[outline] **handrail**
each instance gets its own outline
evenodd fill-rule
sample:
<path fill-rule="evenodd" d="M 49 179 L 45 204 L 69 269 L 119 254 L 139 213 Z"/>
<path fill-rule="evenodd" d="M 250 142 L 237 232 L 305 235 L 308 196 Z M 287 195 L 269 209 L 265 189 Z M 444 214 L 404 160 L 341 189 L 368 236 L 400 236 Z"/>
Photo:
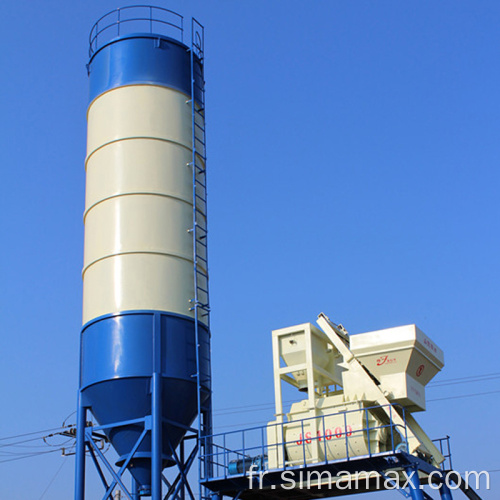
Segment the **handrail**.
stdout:
<path fill-rule="evenodd" d="M 445 462 L 441 465 L 443 469 L 449 470 L 453 470 L 452 459 L 450 440 L 450 436 L 446 436 L 441 438 L 433 439 L 432 442 L 439 446 L 440 451 L 444 458 L 445 458 Z"/>
<path fill-rule="evenodd" d="M 330 430 L 330 438 L 326 429 L 325 419 L 333 415 L 342 415 L 344 423 L 343 430 L 334 436 L 345 441 L 345 457 L 340 460 L 350 461 L 357 458 L 350 449 L 348 442 L 356 436 L 367 434 L 367 458 L 383 453 L 396 453 L 401 450 L 400 443 L 407 443 L 407 427 L 404 408 L 397 404 L 391 404 L 360 408 L 285 422 L 278 422 L 266 425 L 219 433 L 203 438 L 210 441 L 212 446 L 211 453 L 207 453 L 202 457 L 216 469 L 210 474 L 205 475 L 205 479 L 234 477 L 235 469 L 244 474 L 248 467 L 252 466 L 259 460 L 260 467 L 267 467 L 266 462 L 270 451 L 283 454 L 280 467 L 285 470 L 298 465 L 305 467 L 310 463 L 310 446 L 320 446 L 324 452 L 320 462 L 328 464 L 340 459 L 330 457 L 327 448 L 327 441 L 333 437 Z M 387 432 L 388 448 L 382 452 L 371 448 L 370 437 L 373 431 L 382 431 Z M 389 422 L 371 423 L 369 416 L 370 410 L 379 409 L 390 405 Z M 299 426 L 302 431 L 300 440 L 287 440 L 285 436 L 284 427 L 289 424 Z M 363 424 L 361 428 L 351 428 L 348 424 L 348 415 L 361 412 Z M 301 453 L 292 461 L 285 459 L 286 449 L 289 445 L 301 447 Z M 310 421 L 317 421 L 317 428 L 324 430 L 316 435 L 305 436 L 306 427 Z M 265 436 L 268 430 L 276 427 L 276 431 L 280 436 L 277 441 L 269 445 Z M 396 411 L 394 406 L 400 408 L 404 425 L 395 423 L 391 415 Z M 234 468 L 235 462 L 239 462 L 239 467 Z M 234 471 L 229 470 L 232 462 Z"/>
<path fill-rule="evenodd" d="M 331 416 L 333 415 L 354 413 L 362 411 L 370 410 L 382 408 L 387 406 L 392 407 L 396 407 L 401 408 L 404 412 L 404 408 L 402 405 L 394 403 L 396 404 L 381 405 L 377 405 L 360 409 L 356 409 L 339 412 L 324 414 L 325 417 Z M 261 425 L 247 428 L 231 431 L 217 433 L 206 437 L 211 438 L 221 437 L 225 435 L 235 434 L 269 427 L 269 425 Z M 316 416 L 312 417 L 308 417 L 301 420 L 307 421 L 308 420 L 313 420 L 322 417 L 320 416 Z M 298 420 L 291 421 L 295 423 L 301 422 Z M 274 426 L 278 426 L 281 424 L 279 423 L 274 424 Z M 291 422 L 283 422 L 286 424 Z"/>
<path fill-rule="evenodd" d="M 183 16 L 171 10 L 161 7 L 146 5 L 133 5 L 116 9 L 111 11 L 99 18 L 92 28 L 89 34 L 89 57 L 91 57 L 101 48 L 115 38 L 126 35 L 138 32 L 162 35 L 173 37 L 182 43 L 184 30 L 183 21 Z"/>

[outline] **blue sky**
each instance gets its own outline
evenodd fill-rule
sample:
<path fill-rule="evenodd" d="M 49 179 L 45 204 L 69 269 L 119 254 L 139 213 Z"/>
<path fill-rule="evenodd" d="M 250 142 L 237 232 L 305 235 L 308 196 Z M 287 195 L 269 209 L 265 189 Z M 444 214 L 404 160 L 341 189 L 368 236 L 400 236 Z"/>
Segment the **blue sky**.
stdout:
<path fill-rule="evenodd" d="M 207 132 L 208 136 L 210 251 L 215 418 L 218 430 L 245 423 L 273 420 L 273 407 L 240 413 L 222 409 L 273 403 L 270 330 L 313 320 L 322 311 L 354 333 L 415 323 L 445 351 L 446 365 L 436 381 L 495 374 L 486 379 L 428 388 L 428 412 L 417 417 L 432 438 L 451 434 L 455 468 L 499 470 L 496 416 L 500 408 L 498 295 L 500 230 L 498 197 L 500 145 L 499 46 L 500 3 L 492 0 L 330 1 L 176 1 L 161 4 L 188 17 L 194 15 L 206 26 Z M 86 132 L 88 32 L 97 18 L 123 3 L 105 0 L 28 2 L 20 0 L 2 5 L 1 30 L 1 116 L 0 129 L 2 257 L 0 267 L 0 438 L 57 427 L 76 407 L 83 251 L 84 166 Z M 0 498 L 40 498 L 58 468 L 63 467 L 43 498 L 60 500 L 72 497 L 73 460 L 55 453 L 0 464 Z M 500 479 L 498 471 L 491 476 L 494 490 Z M 483 494 L 486 500 L 493 500 L 495 491 Z"/>

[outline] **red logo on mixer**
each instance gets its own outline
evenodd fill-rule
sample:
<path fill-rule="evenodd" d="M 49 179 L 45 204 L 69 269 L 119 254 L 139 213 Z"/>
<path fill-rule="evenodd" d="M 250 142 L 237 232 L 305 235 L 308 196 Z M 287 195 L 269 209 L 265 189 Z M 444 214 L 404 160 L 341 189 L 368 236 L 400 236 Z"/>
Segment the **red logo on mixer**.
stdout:
<path fill-rule="evenodd" d="M 395 363 L 396 362 L 396 358 L 389 358 L 388 354 L 377 359 L 377 363 L 376 361 L 377 366 L 381 366 L 387 364 Z"/>
<path fill-rule="evenodd" d="M 307 444 L 311 444 L 313 439 L 317 439 L 321 443 L 322 439 L 329 441 L 333 438 L 340 439 L 345 434 L 346 437 L 350 437 L 353 433 L 352 425 L 348 425 L 344 428 L 340 427 L 336 427 L 334 430 L 330 429 L 326 429 L 323 436 L 320 430 L 317 431 L 317 438 L 313 438 L 311 432 L 305 432 L 305 440 L 301 432 L 299 436 L 299 440 L 295 442 L 298 445 L 302 445 L 304 441 Z"/>
<path fill-rule="evenodd" d="M 420 365 L 417 370 L 416 372 L 416 376 L 419 377 L 421 376 L 423 372 L 425 367 L 424 365 Z"/>
<path fill-rule="evenodd" d="M 435 345 L 427 338 L 424 339 L 424 344 L 431 350 L 435 353 L 438 351 Z"/>

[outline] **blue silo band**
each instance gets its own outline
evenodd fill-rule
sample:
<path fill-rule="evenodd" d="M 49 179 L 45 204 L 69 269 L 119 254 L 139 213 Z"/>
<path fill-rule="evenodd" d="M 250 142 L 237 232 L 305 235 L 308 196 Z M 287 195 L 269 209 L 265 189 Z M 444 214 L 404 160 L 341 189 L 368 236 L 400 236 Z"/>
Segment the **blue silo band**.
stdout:
<path fill-rule="evenodd" d="M 95 319 L 84 326 L 82 332 L 82 358 L 81 387 L 84 388 L 96 383 L 108 380 L 136 377 L 151 377 L 153 370 L 153 331 L 155 314 L 162 316 L 160 321 L 162 341 L 162 376 L 186 381 L 193 382 L 193 375 L 197 372 L 196 361 L 194 319 L 174 314 L 157 311 L 128 311 Z M 200 345 L 208 350 L 209 341 L 207 328 L 200 324 L 199 331 Z M 201 374 L 208 374 L 210 369 L 206 361 L 201 367 Z M 208 360 L 209 353 L 201 352 L 201 360 Z"/>
<path fill-rule="evenodd" d="M 92 57 L 88 65 L 90 96 L 90 102 L 104 92 L 123 86 L 138 84 L 146 84 L 163 86 L 180 91 L 191 96 L 191 57 L 188 47 L 181 43 L 168 37 L 151 34 L 136 34 L 118 38 L 101 47 Z M 202 102 L 200 90 L 203 86 L 199 59 L 195 55 L 195 62 L 196 68 L 194 73 L 196 80 L 195 89 L 196 101 Z"/>

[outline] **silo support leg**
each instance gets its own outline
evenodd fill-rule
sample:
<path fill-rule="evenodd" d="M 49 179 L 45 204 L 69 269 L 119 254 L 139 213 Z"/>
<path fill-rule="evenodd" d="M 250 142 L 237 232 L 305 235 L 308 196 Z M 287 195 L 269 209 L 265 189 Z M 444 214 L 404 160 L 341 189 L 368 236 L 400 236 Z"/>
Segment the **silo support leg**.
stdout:
<path fill-rule="evenodd" d="M 151 476 L 151 483 L 152 489 L 151 494 L 152 500 L 162 500 L 162 427 L 163 423 L 162 412 L 162 388 L 161 365 L 161 315 L 155 314 L 154 318 L 153 339 L 153 363 L 152 386 L 152 420 L 151 439 L 152 443 Z"/>
<path fill-rule="evenodd" d="M 407 481 L 407 486 L 409 487 L 411 498 L 413 500 L 424 500 L 423 490 L 421 486 L 420 480 L 418 474 L 418 470 L 413 468 L 406 469 Z"/>
<path fill-rule="evenodd" d="M 152 383 L 152 398 L 153 402 L 152 407 L 152 467 L 151 471 L 152 481 L 152 500 L 162 500 L 162 416 L 161 385 L 161 373 L 154 373 Z"/>
<path fill-rule="evenodd" d="M 443 483 L 440 488 L 440 495 L 442 500 L 452 500 L 452 496 L 451 491 L 448 486 L 444 483 Z"/>
<path fill-rule="evenodd" d="M 85 430 L 87 409 L 83 406 L 81 393 L 79 392 L 78 396 L 77 417 L 76 442 L 75 459 L 76 468 L 75 481 L 75 500 L 84 500 L 85 496 Z"/>
<path fill-rule="evenodd" d="M 134 477 L 132 477 L 131 484 L 131 495 L 133 500 L 140 500 L 139 496 L 138 491 L 137 483 Z"/>

